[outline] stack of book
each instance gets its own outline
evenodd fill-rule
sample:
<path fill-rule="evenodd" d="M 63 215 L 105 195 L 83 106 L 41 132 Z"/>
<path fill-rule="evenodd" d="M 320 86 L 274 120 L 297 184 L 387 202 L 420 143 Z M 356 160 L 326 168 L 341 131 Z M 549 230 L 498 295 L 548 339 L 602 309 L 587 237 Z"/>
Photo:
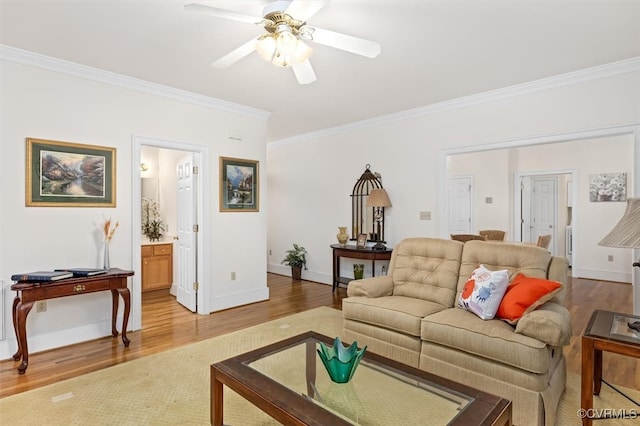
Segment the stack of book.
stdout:
<path fill-rule="evenodd" d="M 53 271 L 38 271 L 11 275 L 11 281 L 55 281 L 67 278 L 76 277 L 87 277 L 107 273 L 108 269 L 80 268 L 70 268 L 66 269 L 57 269 Z"/>

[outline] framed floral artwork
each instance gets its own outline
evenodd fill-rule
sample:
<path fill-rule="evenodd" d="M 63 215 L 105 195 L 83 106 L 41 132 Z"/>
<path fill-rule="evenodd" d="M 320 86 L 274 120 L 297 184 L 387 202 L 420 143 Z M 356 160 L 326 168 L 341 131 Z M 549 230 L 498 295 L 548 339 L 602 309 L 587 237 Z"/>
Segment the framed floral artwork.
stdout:
<path fill-rule="evenodd" d="M 259 211 L 259 161 L 225 157 L 220 157 L 220 211 L 225 212 L 255 212 Z"/>
<path fill-rule="evenodd" d="M 589 188 L 590 200 L 592 202 L 622 202 L 626 201 L 627 173 L 603 173 L 601 174 L 594 174 L 590 175 L 590 184 Z"/>
<path fill-rule="evenodd" d="M 68 207 L 116 207 L 116 149 L 107 147 L 31 138 L 26 139 L 26 206 Z"/>

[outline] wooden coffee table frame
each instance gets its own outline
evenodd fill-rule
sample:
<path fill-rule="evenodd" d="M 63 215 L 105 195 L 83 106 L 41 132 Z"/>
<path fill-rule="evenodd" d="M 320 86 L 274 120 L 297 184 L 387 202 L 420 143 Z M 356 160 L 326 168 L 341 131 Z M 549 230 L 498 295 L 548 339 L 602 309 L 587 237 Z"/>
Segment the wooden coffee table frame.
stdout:
<path fill-rule="evenodd" d="M 615 315 L 620 315 L 640 321 L 640 317 L 628 314 L 599 310 L 595 310 L 583 334 L 581 343 L 582 347 L 581 384 L 581 408 L 586 415 L 582 420 L 583 425 L 588 426 L 592 424 L 593 395 L 599 395 L 602 382 L 602 359 L 604 351 L 640 358 L 640 341 L 636 342 L 630 338 L 622 336 L 618 338 L 610 333 Z"/>
<path fill-rule="evenodd" d="M 319 341 L 329 345 L 333 345 L 333 339 L 314 332 L 307 332 L 211 365 L 211 403 L 210 412 L 212 426 L 223 426 L 223 389 L 225 385 L 282 424 L 293 425 L 348 425 L 352 424 L 337 416 L 307 398 L 255 370 L 246 365 L 271 353 L 280 351 L 306 342 L 307 383 L 314 383 L 316 375 L 316 345 Z M 510 401 L 437 376 L 366 351 L 363 359 L 372 364 L 376 364 L 421 382 L 425 382 L 469 397 L 472 402 L 449 424 L 458 426 L 467 425 L 494 425 L 507 426 L 511 425 L 512 405 Z M 308 394 L 313 396 L 313 389 L 308 384 Z"/>

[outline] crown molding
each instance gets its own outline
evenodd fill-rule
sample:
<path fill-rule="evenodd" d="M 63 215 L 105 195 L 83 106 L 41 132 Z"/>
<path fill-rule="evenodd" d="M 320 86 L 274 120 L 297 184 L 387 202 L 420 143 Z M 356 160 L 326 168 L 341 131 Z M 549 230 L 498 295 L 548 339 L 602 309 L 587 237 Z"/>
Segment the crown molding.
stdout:
<path fill-rule="evenodd" d="M 628 73 L 640 71 L 640 56 L 624 60 L 533 81 L 459 98 L 376 117 L 294 136 L 270 142 L 270 146 L 297 142 L 344 133 L 413 118 L 431 115 L 443 112 L 472 106 L 503 99 L 525 95 L 546 90 L 605 78 Z"/>
<path fill-rule="evenodd" d="M 0 60 L 30 66 L 94 81 L 167 98 L 227 112 L 239 114 L 253 118 L 266 120 L 270 117 L 270 112 L 182 90 L 115 73 L 44 55 L 37 53 L 0 44 Z"/>

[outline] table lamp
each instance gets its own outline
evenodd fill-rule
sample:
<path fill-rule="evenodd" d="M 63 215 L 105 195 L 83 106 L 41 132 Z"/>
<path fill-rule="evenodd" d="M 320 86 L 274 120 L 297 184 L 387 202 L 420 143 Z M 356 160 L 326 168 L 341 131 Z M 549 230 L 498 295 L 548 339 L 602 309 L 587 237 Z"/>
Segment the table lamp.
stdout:
<path fill-rule="evenodd" d="M 386 248 L 381 239 L 381 221 L 382 223 L 384 213 L 382 209 L 385 207 L 390 207 L 391 205 L 388 195 L 383 188 L 378 188 L 372 190 L 367 199 L 367 207 L 375 208 L 374 219 L 377 223 L 376 244 L 371 248 L 374 250 L 385 250 Z"/>
<path fill-rule="evenodd" d="M 629 198 L 627 201 L 627 207 L 622 217 L 615 226 L 598 244 L 602 246 L 622 248 L 640 248 L 640 198 Z M 640 267 L 640 262 L 634 262 L 632 266 Z"/>

